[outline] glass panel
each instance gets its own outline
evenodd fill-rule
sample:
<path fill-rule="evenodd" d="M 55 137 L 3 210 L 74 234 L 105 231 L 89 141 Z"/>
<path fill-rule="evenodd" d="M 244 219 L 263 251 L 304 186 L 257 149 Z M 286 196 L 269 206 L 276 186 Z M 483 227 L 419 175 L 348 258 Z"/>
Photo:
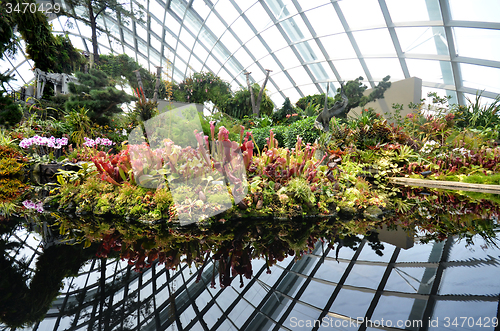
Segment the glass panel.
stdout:
<path fill-rule="evenodd" d="M 292 87 L 293 85 L 287 77 L 283 72 L 279 72 L 277 73 L 272 75 L 272 78 L 281 90 L 286 89 Z"/>
<path fill-rule="evenodd" d="M 190 305 L 181 313 L 180 318 L 181 323 L 184 327 L 188 325 L 196 316 L 196 314 L 192 306 Z M 162 316 L 162 314 L 159 315 Z"/>
<path fill-rule="evenodd" d="M 448 66 L 451 73 L 451 66 L 449 62 L 445 62 L 429 60 L 422 60 L 408 59 L 406 60 L 409 71 L 411 77 L 418 77 L 425 81 L 441 83 L 444 83 L 442 69 L 442 64 L 445 68 Z"/>
<path fill-rule="evenodd" d="M 432 28 L 428 27 L 413 27 L 411 28 L 397 28 L 395 29 L 403 52 L 411 54 L 438 54 L 435 40 L 437 39 L 446 44 L 445 32 L 443 27 L 436 27 Z"/>
<path fill-rule="evenodd" d="M 266 28 L 272 22 L 271 19 L 267 13 L 259 2 L 257 2 L 245 13 L 257 31 L 258 32 L 259 32 Z M 257 19 L 252 19 L 254 18 L 259 18 Z"/>
<path fill-rule="evenodd" d="M 328 67 L 324 66 L 324 63 L 314 63 L 316 64 L 311 64 L 306 66 L 310 71 L 313 75 L 315 80 L 318 81 L 323 81 L 328 80 L 331 73 L 331 71 Z M 327 69 L 328 71 L 324 70 Z"/>
<path fill-rule="evenodd" d="M 274 15 L 277 20 L 281 20 L 287 17 L 292 16 L 298 13 L 296 8 L 292 1 L 293 0 L 282 0 L 278 6 L 276 6 L 277 2 L 274 0 L 265 1 L 273 12 Z"/>
<path fill-rule="evenodd" d="M 341 314 L 355 319 L 364 317 L 367 310 L 373 298 L 374 293 L 370 293 L 345 289 L 341 289 L 329 311 Z"/>
<path fill-rule="evenodd" d="M 385 286 L 385 290 L 409 293 L 414 293 L 429 294 L 432 286 L 437 268 L 437 263 L 435 267 L 420 268 L 414 267 L 397 267 L 393 269 Z"/>
<path fill-rule="evenodd" d="M 192 49 L 192 48 L 194 44 L 195 40 L 191 34 L 185 29 L 182 29 L 180 35 L 180 40 L 185 44 L 188 49 Z"/>
<path fill-rule="evenodd" d="M 216 305 L 212 305 L 212 307 L 203 315 L 203 319 L 207 325 L 209 329 L 211 329 L 217 321 L 219 318 L 223 317 L 222 312 Z"/>
<path fill-rule="evenodd" d="M 481 90 L 485 90 L 489 92 L 500 93 L 500 85 L 497 83 L 500 82 L 500 68 L 495 68 L 487 67 L 470 64 L 461 63 L 460 68 L 462 72 L 462 76 L 465 87 L 470 87 L 474 89 Z"/>
<path fill-rule="evenodd" d="M 452 19 L 457 20 L 473 21 L 484 22 L 500 22 L 500 17 L 498 14 L 500 11 L 500 3 L 496 0 L 478 0 L 474 1 L 474 5 L 472 7 L 470 2 L 466 0 L 449 0 L 451 12 Z"/>
<path fill-rule="evenodd" d="M 207 61 L 206 65 L 209 67 L 210 71 L 214 72 L 218 72 L 221 68 L 221 65 L 216 61 L 214 57 L 210 56 L 207 60 Z"/>
<path fill-rule="evenodd" d="M 300 298 L 301 301 L 308 303 L 322 310 L 324 306 L 325 306 L 336 287 L 335 285 L 326 284 L 312 280 Z"/>
<path fill-rule="evenodd" d="M 305 62 L 310 62 L 320 60 L 324 60 L 323 56 L 321 51 L 317 45 L 314 41 L 305 41 L 307 42 L 300 43 L 295 46 L 299 52 Z"/>
<path fill-rule="evenodd" d="M 245 322 L 249 316 L 249 311 L 253 311 L 254 309 L 253 307 L 244 300 L 240 300 L 233 310 L 229 313 L 229 317 L 238 328 L 240 328 Z"/>
<path fill-rule="evenodd" d="M 175 69 L 179 71 L 180 72 L 182 76 L 189 75 L 189 73 L 186 73 L 187 66 L 186 65 L 182 60 L 178 59 L 175 62 Z"/>
<path fill-rule="evenodd" d="M 202 29 L 202 25 L 198 17 L 194 15 L 191 11 L 186 12 L 186 17 L 185 17 L 183 22 L 184 28 L 186 28 L 191 31 L 194 35 L 198 35 L 201 29 Z"/>
<path fill-rule="evenodd" d="M 372 265 L 360 264 L 356 263 L 350 272 L 346 280 L 346 284 L 358 287 L 369 288 L 376 290 L 378 287 L 386 268 L 385 266 Z"/>
<path fill-rule="evenodd" d="M 289 48 L 285 48 L 275 52 L 276 57 L 282 64 L 285 69 L 291 68 L 294 67 L 301 66 L 301 64 L 295 55 L 293 51 Z"/>
<path fill-rule="evenodd" d="M 299 93 L 295 88 L 291 88 L 291 89 L 282 90 L 285 96 L 289 98 L 292 104 L 297 102 L 302 96 Z M 281 86 L 280 87 L 281 89 Z"/>
<path fill-rule="evenodd" d="M 385 250 L 384 248 L 383 252 L 382 250 L 383 254 L 382 256 L 377 255 L 375 250 L 374 250 L 370 247 L 368 241 L 363 248 L 357 260 L 360 261 L 368 261 L 373 262 L 371 261 L 389 262 L 390 259 L 394 250 L 394 246 L 386 243 L 384 243 Z"/>
<path fill-rule="evenodd" d="M 234 326 L 229 320 L 225 320 L 218 329 L 221 330 L 233 331 L 237 331 L 237 330 Z"/>
<path fill-rule="evenodd" d="M 321 36 L 330 35 L 336 33 L 344 32 L 344 29 L 332 5 L 326 5 L 314 10 L 308 11 L 305 13 L 310 23 L 314 29 L 316 34 L 319 38 Z"/>
<path fill-rule="evenodd" d="M 218 11 L 221 15 L 223 20 L 228 24 L 230 24 L 234 22 L 239 16 L 239 14 L 229 0 L 220 0 L 216 2 L 215 10 Z"/>
<path fill-rule="evenodd" d="M 343 34 L 339 34 L 320 38 L 320 40 L 326 51 L 330 59 L 343 59 L 356 58 L 356 54 L 348 37 L 344 32 Z"/>
<path fill-rule="evenodd" d="M 194 70 L 194 71 L 198 72 L 202 71 L 202 63 L 193 56 L 192 56 L 190 60 L 189 64 Z"/>
<path fill-rule="evenodd" d="M 415 244 L 415 246 L 410 249 L 406 250 L 400 250 L 397 260 L 397 263 L 404 262 L 439 262 L 441 254 L 442 243 L 438 244 L 434 243 L 434 244 L 425 245 L 419 244 Z M 435 254 L 431 251 L 433 251 L 435 245 L 438 250 L 440 254 Z"/>
<path fill-rule="evenodd" d="M 386 0 L 386 2 L 391 18 L 394 23 L 400 22 L 415 21 L 429 21 L 429 15 L 425 0 L 399 1 L 401 0 Z"/>
<path fill-rule="evenodd" d="M 197 55 L 201 60 L 203 62 L 204 62 L 208 55 L 208 53 L 202 45 L 199 44 L 201 43 L 196 43 L 194 47 L 194 51 L 193 53 Z"/>
<path fill-rule="evenodd" d="M 215 35 L 215 36 L 219 36 L 223 34 L 225 32 L 226 28 L 216 15 L 210 15 L 207 20 L 206 25 Z"/>
<path fill-rule="evenodd" d="M 285 100 L 285 98 L 279 93 L 277 92 L 269 95 L 274 103 L 276 105 L 274 106 L 280 107 L 282 106 Z"/>
<path fill-rule="evenodd" d="M 161 20 L 163 19 L 163 14 L 165 11 L 164 6 L 159 3 L 155 0 L 150 0 L 149 3 L 149 12 L 153 14 L 153 15 Z"/>
<path fill-rule="evenodd" d="M 389 29 L 377 29 L 361 31 L 352 33 L 360 50 L 362 55 L 366 56 L 369 55 L 387 55 L 396 56 L 396 53 L 393 42 L 388 30 Z"/>
<path fill-rule="evenodd" d="M 428 329 L 433 330 L 442 330 L 445 321 L 449 321 L 450 328 L 471 330 L 488 329 L 494 330 L 494 325 L 491 319 L 497 316 L 498 302 L 465 301 L 444 301 L 438 300 L 435 307 L 431 321 L 435 323 Z M 468 323 L 472 323 L 472 319 L 475 322 L 482 321 L 483 326 L 476 325 L 475 323 L 470 328 Z M 451 325 L 452 324 L 456 316 L 457 318 L 458 327 Z M 467 317 L 464 323 L 464 329 L 461 326 L 464 319 L 460 317 Z M 487 328 L 484 323 L 489 320 Z M 434 322 L 438 319 L 438 323 Z"/>
<path fill-rule="evenodd" d="M 247 42 L 248 40 L 254 37 L 254 34 L 252 30 L 243 18 L 239 18 L 233 23 L 231 27 L 234 32 L 237 33 L 238 37 L 242 42 L 243 43 Z"/>
<path fill-rule="evenodd" d="M 156 50 L 160 53 L 161 53 L 161 44 L 160 40 L 155 37 L 151 37 L 151 44 L 152 48 Z"/>
<path fill-rule="evenodd" d="M 176 18 L 175 19 L 169 11 L 167 11 L 165 17 L 165 26 L 169 29 L 176 35 L 179 33 L 181 25 L 180 27 L 180 25 Z"/>
<path fill-rule="evenodd" d="M 318 94 L 319 92 L 315 84 L 310 84 L 306 85 L 301 85 L 300 88 L 301 91 L 305 96 Z M 316 278 L 317 274 L 317 272 L 315 276 Z M 326 264 L 325 262 L 324 264 Z"/>
<path fill-rule="evenodd" d="M 338 263 L 334 261 L 327 260 L 323 263 L 315 274 L 315 278 L 327 280 L 333 282 L 338 282 L 344 273 L 347 267 L 348 263 L 342 262 Z"/>
<path fill-rule="evenodd" d="M 491 282 L 491 276 L 498 270 L 497 266 L 482 264 L 480 273 L 476 268 L 469 266 L 451 267 L 447 267 L 444 271 L 443 277 L 440 284 L 439 294 L 443 295 L 450 294 L 481 295 L 498 295 L 500 292 L 500 284 L 497 282 Z"/>
<path fill-rule="evenodd" d="M 300 16 L 295 16 L 280 23 L 289 38 L 293 42 L 297 42 L 303 40 L 307 40 L 312 38 L 312 35 Z"/>
<path fill-rule="evenodd" d="M 172 0 L 170 5 L 170 9 L 180 18 L 183 19 L 185 14 L 186 8 L 186 6 L 184 2 L 180 0 Z"/>
<path fill-rule="evenodd" d="M 384 296 L 383 294 L 378 303 L 372 316 L 371 321 L 374 324 L 383 320 L 386 327 L 396 327 L 402 329 L 406 327 L 423 327 L 419 323 L 423 323 L 421 314 L 416 320 L 408 321 L 410 315 L 418 310 L 418 306 L 414 306 L 419 301 L 411 298 L 405 298 L 390 296 Z M 424 305 L 425 308 L 425 301 L 423 301 Z M 421 311 L 423 314 L 423 309 Z"/>
<path fill-rule="evenodd" d="M 227 30 L 221 38 L 221 41 L 224 46 L 232 53 L 236 52 L 240 46 L 239 42 L 238 42 L 232 34 L 228 31 Z"/>
<path fill-rule="evenodd" d="M 486 59 L 494 61 L 498 61 L 499 59 L 498 54 L 500 54 L 500 43 L 498 42 L 500 39 L 500 30 L 467 28 L 454 28 L 454 35 L 456 39 L 457 49 L 457 53 L 461 56 Z M 472 45 L 480 45 L 480 47 L 475 47 Z"/>
<path fill-rule="evenodd" d="M 347 60 L 335 61 L 334 64 L 342 80 L 348 81 L 356 78 L 360 76 L 366 78 L 364 71 L 358 59 L 354 60 Z M 344 250 L 347 251 L 347 249 Z"/>
<path fill-rule="evenodd" d="M 147 39 L 147 33 L 146 29 L 139 24 L 136 24 L 136 34 L 144 40 L 146 41 Z"/>
<path fill-rule="evenodd" d="M 368 27 L 381 26 L 386 26 L 385 20 L 379 5 L 378 1 L 366 0 L 353 0 L 349 1 L 339 1 L 338 3 L 351 29 L 359 29 Z"/>
<path fill-rule="evenodd" d="M 315 326 L 319 326 L 322 322 L 318 320 L 320 312 L 313 309 L 307 306 L 297 303 L 293 308 L 289 315 L 285 320 L 284 324 L 282 325 L 293 330 L 312 330 Z"/>
<path fill-rule="evenodd" d="M 182 45 L 180 43 L 177 48 L 177 52 L 176 57 L 177 55 L 176 66 L 179 59 L 179 58 L 183 60 L 183 61 L 187 61 L 188 58 L 190 54 L 189 50 Z"/>
<path fill-rule="evenodd" d="M 275 26 L 272 26 L 261 33 L 261 35 L 268 46 L 271 50 L 273 52 L 274 52 L 283 48 L 288 47 L 288 44 L 281 33 L 280 32 Z"/>
<path fill-rule="evenodd" d="M 246 68 L 252 64 L 254 62 L 248 54 L 242 47 L 241 49 L 236 52 L 234 56 L 244 68 Z"/>
<path fill-rule="evenodd" d="M 268 52 L 258 38 L 254 38 L 249 41 L 246 45 L 249 50 L 254 56 L 257 60 L 264 57 L 269 54 L 268 53 Z"/>
<path fill-rule="evenodd" d="M 295 83 L 296 84 L 302 83 L 311 82 L 311 78 L 303 67 L 298 67 L 288 70 L 288 74 L 291 76 Z"/>
<path fill-rule="evenodd" d="M 322 6 L 325 5 L 329 5 L 330 1 L 326 0 L 310 0 L 306 1 L 302 1 L 302 3 L 300 4 L 303 11 L 305 11 L 319 7 L 320 7 L 319 10 L 323 10 L 326 6 Z"/>
<path fill-rule="evenodd" d="M 210 7 L 202 0 L 194 0 L 192 6 L 195 11 L 196 11 L 198 15 L 200 15 L 202 20 L 205 20 L 208 15 L 210 12 Z"/>
<path fill-rule="evenodd" d="M 259 68 L 257 64 L 254 64 L 247 68 L 248 73 L 249 72 L 251 72 L 251 73 L 250 77 L 254 79 L 256 83 L 262 83 L 265 78 L 265 73 Z"/>
<path fill-rule="evenodd" d="M 161 37 L 163 32 L 163 28 L 161 24 L 154 19 L 152 17 L 151 22 L 151 31 L 153 31 L 160 39 Z"/>

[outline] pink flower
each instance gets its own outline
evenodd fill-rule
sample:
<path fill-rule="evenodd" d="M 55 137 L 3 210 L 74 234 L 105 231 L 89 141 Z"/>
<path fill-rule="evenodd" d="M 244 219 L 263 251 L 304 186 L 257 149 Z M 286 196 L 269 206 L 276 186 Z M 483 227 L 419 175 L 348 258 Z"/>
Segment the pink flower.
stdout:
<path fill-rule="evenodd" d="M 290 116 L 299 116 L 297 115 L 299 114 L 295 113 Z"/>
<path fill-rule="evenodd" d="M 291 115 L 289 114 L 287 114 L 286 117 L 287 118 L 291 117 Z"/>
<path fill-rule="evenodd" d="M 218 136 L 218 140 L 221 141 L 229 141 L 229 131 L 223 126 L 222 125 L 219 129 Z"/>
<path fill-rule="evenodd" d="M 210 124 L 210 128 L 212 141 L 216 140 L 214 139 L 215 125 L 214 126 L 215 122 L 216 121 L 211 121 L 209 122 Z"/>

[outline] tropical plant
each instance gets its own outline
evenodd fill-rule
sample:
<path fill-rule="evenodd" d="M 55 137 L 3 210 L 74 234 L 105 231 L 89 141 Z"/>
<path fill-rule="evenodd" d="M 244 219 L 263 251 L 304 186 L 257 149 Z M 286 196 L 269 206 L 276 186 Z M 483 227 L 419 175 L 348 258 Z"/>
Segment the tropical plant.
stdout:
<path fill-rule="evenodd" d="M 135 100 L 135 97 L 128 95 L 126 92 L 118 90 L 110 85 L 111 83 L 108 76 L 102 70 L 92 69 L 87 73 L 78 72 L 75 76 L 79 79 L 79 84 L 69 83 L 69 87 L 70 93 L 68 99 L 64 104 L 66 111 L 83 108 L 87 109 L 86 115 L 93 121 L 103 125 L 110 123 L 110 117 L 114 114 L 122 112 L 120 105 Z"/>
<path fill-rule="evenodd" d="M 77 146 L 81 146 L 84 142 L 84 138 L 89 136 L 93 136 L 93 131 L 92 122 L 88 116 L 89 110 L 84 107 L 79 107 L 75 110 L 65 111 L 64 117 L 66 121 L 71 127 L 73 132 L 70 135 L 72 143 L 73 141 Z"/>
<path fill-rule="evenodd" d="M 233 98 L 228 98 L 222 106 L 221 110 L 228 114 L 232 117 L 240 119 L 245 116 L 249 116 L 253 115 L 252 105 L 251 100 L 251 96 L 249 90 L 245 88 L 242 88 L 234 94 Z M 270 98 L 264 90 L 263 96 L 260 107 L 260 114 L 264 114 L 270 116 L 274 108 L 274 104 Z M 259 94 L 260 86 L 257 84 L 253 84 L 252 87 L 255 96 Z"/>

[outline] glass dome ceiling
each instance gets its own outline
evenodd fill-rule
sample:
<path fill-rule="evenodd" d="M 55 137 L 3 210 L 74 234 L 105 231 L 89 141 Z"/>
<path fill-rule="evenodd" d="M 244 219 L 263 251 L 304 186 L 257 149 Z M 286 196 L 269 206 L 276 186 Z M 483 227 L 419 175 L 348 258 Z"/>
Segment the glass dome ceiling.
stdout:
<path fill-rule="evenodd" d="M 479 90 L 485 98 L 496 98 L 500 93 L 500 3 L 496 0 L 477 0 L 473 2 L 465 0 L 376 0 L 175 0 L 127 0 L 126 5 L 136 11 L 142 4 L 147 12 L 145 23 L 119 21 L 111 11 L 97 22 L 111 31 L 109 35 L 102 34 L 98 37 L 100 54 L 126 53 L 152 72 L 156 71 L 154 66 L 162 66 L 165 73 L 178 83 L 195 72 L 210 71 L 231 83 L 234 90 L 246 84 L 244 72 L 251 72 L 250 81 L 262 84 L 267 69 L 272 70 L 266 88 L 278 108 L 287 96 L 294 103 L 302 96 L 326 92 L 326 84 L 332 84 L 329 94 L 334 94 L 339 81 L 346 81 L 362 76 L 367 86 L 373 87 L 388 74 L 393 82 L 411 77 L 422 78 L 423 96 L 430 90 L 453 97 L 452 102 L 463 104 Z M 73 29 L 67 29 L 67 17 L 59 17 L 52 21 L 55 33 L 68 32 L 77 48 L 91 52 L 91 31 L 89 27 L 72 19 Z M 19 79 L 11 84 L 14 88 L 30 81 L 34 77 L 30 69 L 34 65 L 19 52 L 16 60 L 4 59 L 1 64 Z"/>

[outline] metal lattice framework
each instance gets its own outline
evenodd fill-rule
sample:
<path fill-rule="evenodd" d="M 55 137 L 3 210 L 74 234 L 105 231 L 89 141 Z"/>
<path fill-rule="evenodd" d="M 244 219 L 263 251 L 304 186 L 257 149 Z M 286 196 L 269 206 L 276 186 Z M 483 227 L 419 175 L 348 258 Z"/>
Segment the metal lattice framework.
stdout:
<path fill-rule="evenodd" d="M 141 1 L 129 0 L 131 10 L 138 10 L 138 2 L 148 11 L 145 24 L 132 21 L 127 24 L 111 12 L 97 21 L 111 33 L 99 37 L 100 53 L 127 53 L 152 72 L 157 65 L 168 69 L 167 74 L 178 82 L 195 72 L 210 71 L 231 83 L 234 89 L 245 86 L 244 72 L 251 72 L 251 82 L 263 83 L 266 68 L 273 70 L 267 86 L 270 96 L 278 107 L 288 96 L 293 103 L 303 96 L 325 92 L 328 82 L 339 88 L 338 82 L 363 76 L 367 85 L 374 87 L 385 75 L 390 75 L 392 82 L 414 76 L 423 79 L 423 92 L 434 91 L 453 97 L 452 101 L 464 104 L 466 97 L 481 91 L 484 98 L 496 98 L 500 93 L 500 20 L 495 13 L 500 12 L 500 3 L 495 0 L 477 0 L 472 4 L 465 0 L 317 0 L 311 1 L 287 0 L 147 0 Z M 68 32 L 77 47 L 87 51 L 91 50 L 89 28 L 73 20 L 74 29 L 66 29 L 66 18 L 60 17 L 52 21 L 55 33 Z M 6 58 L 1 67 L 8 66 L 10 73 L 17 73 L 17 86 L 32 80 L 31 65 L 22 52 L 15 61 Z"/>

